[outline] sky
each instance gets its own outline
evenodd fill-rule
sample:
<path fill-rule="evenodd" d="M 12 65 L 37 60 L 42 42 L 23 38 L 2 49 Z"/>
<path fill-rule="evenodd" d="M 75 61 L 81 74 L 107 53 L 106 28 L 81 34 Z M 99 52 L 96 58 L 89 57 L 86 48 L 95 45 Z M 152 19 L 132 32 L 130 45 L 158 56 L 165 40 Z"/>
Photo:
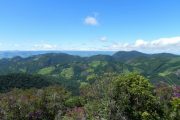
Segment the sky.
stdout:
<path fill-rule="evenodd" d="M 137 50 L 143 52 L 152 53 L 163 52 L 176 53 L 180 54 L 180 0 L 0 0 L 0 51 L 9 50 L 22 50 L 20 51 L 29 50 L 72 50 L 101 51 L 124 51 Z"/>

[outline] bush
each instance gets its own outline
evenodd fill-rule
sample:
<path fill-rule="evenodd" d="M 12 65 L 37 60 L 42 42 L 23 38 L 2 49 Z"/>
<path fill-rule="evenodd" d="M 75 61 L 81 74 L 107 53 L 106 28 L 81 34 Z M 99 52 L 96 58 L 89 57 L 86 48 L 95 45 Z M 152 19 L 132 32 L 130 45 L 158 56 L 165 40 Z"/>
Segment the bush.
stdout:
<path fill-rule="evenodd" d="M 112 99 L 114 102 L 114 107 L 111 108 L 111 114 L 110 118 L 119 120 L 120 119 L 141 120 L 145 119 L 156 120 L 160 119 L 162 120 L 164 116 L 164 114 L 160 104 L 159 100 L 153 93 L 153 87 L 147 79 L 140 75 L 136 73 L 129 73 L 129 74 L 118 76 L 120 77 L 117 77 L 113 85 L 113 94 Z"/>

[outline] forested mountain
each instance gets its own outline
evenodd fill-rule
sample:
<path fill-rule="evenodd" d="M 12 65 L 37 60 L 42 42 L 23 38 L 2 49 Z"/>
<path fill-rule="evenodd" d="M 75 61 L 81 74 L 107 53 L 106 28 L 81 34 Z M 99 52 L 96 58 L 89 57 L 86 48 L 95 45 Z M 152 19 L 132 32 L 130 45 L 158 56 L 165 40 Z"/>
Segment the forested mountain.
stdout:
<path fill-rule="evenodd" d="M 36 55 L 24 58 L 17 56 L 18 57 L 0 59 L 0 119 L 5 120 L 103 120 L 119 120 L 123 119 L 128 120 L 177 120 L 180 116 L 180 56 L 166 53 L 156 54 L 146 54 L 135 51 L 127 52 L 120 51 L 111 56 L 109 55 L 96 55 L 89 57 L 83 57 L 61 53 L 51 53 Z"/>
<path fill-rule="evenodd" d="M 20 73 L 37 74 L 49 76 L 58 77 L 65 79 L 69 79 L 79 81 L 85 81 L 90 78 L 96 75 L 101 75 L 105 73 L 120 73 L 137 72 L 142 74 L 150 79 L 153 83 L 157 83 L 160 81 L 164 81 L 170 84 L 180 84 L 180 56 L 166 53 L 154 54 L 145 54 L 137 51 L 133 51 L 127 52 L 121 51 L 111 55 L 113 56 L 107 55 L 96 55 L 89 57 L 83 57 L 71 55 L 63 53 L 51 53 L 36 55 L 30 57 L 24 58 L 20 57 L 8 58 L 4 58 L 0 60 L 0 74 L 5 75 L 9 73 Z"/>

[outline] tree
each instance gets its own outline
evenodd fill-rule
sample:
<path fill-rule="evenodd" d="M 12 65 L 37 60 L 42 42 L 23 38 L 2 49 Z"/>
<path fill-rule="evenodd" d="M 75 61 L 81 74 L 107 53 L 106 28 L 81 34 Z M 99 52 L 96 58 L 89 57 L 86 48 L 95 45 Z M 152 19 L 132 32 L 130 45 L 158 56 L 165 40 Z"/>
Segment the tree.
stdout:
<path fill-rule="evenodd" d="M 101 76 L 96 76 L 96 80 L 91 84 L 85 83 L 81 84 L 80 88 L 81 92 L 81 95 L 87 100 L 87 104 L 85 104 L 86 115 L 88 120 L 107 120 L 109 116 L 109 103 L 111 98 L 110 97 L 112 93 L 112 81 L 115 76 L 117 76 L 117 74 L 113 73 L 105 73 Z"/>
<path fill-rule="evenodd" d="M 111 112 L 110 119 L 119 120 L 119 119 L 126 120 L 157 120 L 161 118 L 161 120 L 163 119 L 163 111 L 160 105 L 159 99 L 153 95 L 153 87 L 147 79 L 140 75 L 136 73 L 128 73 L 130 74 L 125 74 L 118 77 L 116 79 L 113 84 L 113 92 L 111 104 Z"/>
<path fill-rule="evenodd" d="M 178 120 L 180 117 L 180 98 L 173 98 L 173 100 L 171 102 L 172 108 L 171 106 L 171 111 L 170 115 L 169 115 L 171 120 Z"/>

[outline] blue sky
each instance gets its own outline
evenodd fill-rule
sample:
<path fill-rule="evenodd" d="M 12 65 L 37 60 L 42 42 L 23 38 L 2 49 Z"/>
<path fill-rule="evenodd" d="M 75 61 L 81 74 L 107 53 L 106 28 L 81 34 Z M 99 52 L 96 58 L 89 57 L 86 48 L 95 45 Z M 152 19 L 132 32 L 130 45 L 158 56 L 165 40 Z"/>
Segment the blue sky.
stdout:
<path fill-rule="evenodd" d="M 144 52 L 165 52 L 180 53 L 180 6 L 180 0 L 0 0 L 0 50 L 116 50 L 114 51 L 123 50 L 138 50 Z"/>

